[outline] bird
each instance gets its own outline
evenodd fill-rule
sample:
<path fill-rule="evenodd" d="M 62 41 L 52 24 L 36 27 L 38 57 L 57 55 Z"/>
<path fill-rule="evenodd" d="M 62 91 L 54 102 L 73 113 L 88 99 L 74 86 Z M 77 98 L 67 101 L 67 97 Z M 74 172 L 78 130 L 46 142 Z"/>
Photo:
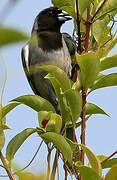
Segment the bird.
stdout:
<path fill-rule="evenodd" d="M 74 53 L 75 55 L 76 48 L 75 44 L 71 36 L 67 33 L 61 33 L 61 28 L 64 23 L 72 19 L 69 14 L 68 14 L 57 7 L 53 6 L 45 9 L 40 12 L 35 19 L 34 24 L 32 28 L 31 36 L 29 40 L 23 48 L 21 54 L 23 67 L 29 83 L 34 93 L 35 94 L 40 96 L 43 98 L 47 99 L 54 107 L 56 111 L 56 113 L 60 114 L 61 110 L 53 87 L 51 83 L 48 79 L 44 78 L 47 74 L 48 73 L 44 70 L 39 70 L 34 73 L 31 73 L 31 67 L 35 67 L 35 65 L 41 66 L 44 65 L 54 65 L 62 69 L 68 76 L 69 77 L 71 77 L 72 67 L 72 60 L 71 58 Z"/>

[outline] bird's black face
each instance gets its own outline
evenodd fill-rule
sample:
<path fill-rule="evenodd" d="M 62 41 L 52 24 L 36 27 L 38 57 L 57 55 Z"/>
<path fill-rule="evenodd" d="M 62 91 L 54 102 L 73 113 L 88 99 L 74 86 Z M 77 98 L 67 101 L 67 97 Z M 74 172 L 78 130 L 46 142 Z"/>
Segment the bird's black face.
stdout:
<path fill-rule="evenodd" d="M 51 7 L 46 9 L 45 9 L 39 13 L 39 14 L 36 19 L 37 21 L 38 30 L 41 31 L 47 30 L 54 31 L 60 31 L 60 28 L 62 24 L 71 19 L 71 17 L 66 13 L 56 7 Z"/>

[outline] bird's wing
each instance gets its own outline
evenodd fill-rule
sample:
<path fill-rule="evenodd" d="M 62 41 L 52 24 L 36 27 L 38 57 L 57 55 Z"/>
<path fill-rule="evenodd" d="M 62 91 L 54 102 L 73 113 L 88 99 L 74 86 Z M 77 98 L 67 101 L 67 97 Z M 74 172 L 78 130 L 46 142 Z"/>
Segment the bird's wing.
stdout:
<path fill-rule="evenodd" d="M 75 54 L 76 50 L 76 46 L 74 41 L 72 37 L 67 33 L 62 33 L 62 35 L 64 39 L 67 46 L 68 50 L 70 54 L 70 56 L 76 55 Z"/>
<path fill-rule="evenodd" d="M 46 99 L 52 103 L 52 104 L 55 108 L 57 113 L 60 113 L 60 108 L 57 100 L 56 97 L 54 89 L 50 81 L 49 80 L 44 78 L 45 77 L 47 73 L 44 71 L 40 71 L 33 74 L 30 73 L 30 68 L 29 63 L 30 59 L 29 52 L 29 45 L 27 44 L 22 50 L 21 54 L 23 67 L 29 83 L 34 93 L 35 94 L 40 96 Z"/>
<path fill-rule="evenodd" d="M 71 57 L 72 63 L 71 79 L 71 80 L 75 82 L 76 82 L 77 78 L 77 73 L 79 69 L 78 63 L 77 65 L 75 61 L 75 56 L 74 56 L 77 49 L 76 45 L 72 37 L 67 33 L 62 33 L 62 35 L 64 39 L 66 44 Z"/>
<path fill-rule="evenodd" d="M 22 48 L 21 55 L 23 67 L 25 73 L 29 83 L 34 93 L 37 94 L 36 87 L 35 89 L 34 84 L 32 84 L 30 71 L 29 70 L 29 45 L 27 44 Z"/>

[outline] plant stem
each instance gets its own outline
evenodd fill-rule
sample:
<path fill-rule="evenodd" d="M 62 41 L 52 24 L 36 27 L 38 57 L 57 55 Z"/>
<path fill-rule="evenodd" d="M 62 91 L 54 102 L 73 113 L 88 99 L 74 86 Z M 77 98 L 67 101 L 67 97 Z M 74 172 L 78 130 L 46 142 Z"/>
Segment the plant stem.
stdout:
<path fill-rule="evenodd" d="M 76 12 L 77 18 L 76 22 L 77 24 L 77 30 L 78 42 L 77 53 L 78 51 L 80 55 L 82 51 L 81 43 L 81 39 L 80 26 L 80 20 L 81 22 L 79 12 L 78 0 L 76 0 Z"/>
<path fill-rule="evenodd" d="M 58 150 L 56 150 L 54 161 L 51 174 L 50 180 L 55 180 L 56 171 L 58 163 Z"/>
<path fill-rule="evenodd" d="M 111 158 L 116 154 L 117 154 L 117 151 L 116 151 L 113 153 L 108 157 L 101 162 L 101 166 L 103 164 Z"/>
<path fill-rule="evenodd" d="M 9 166 L 7 161 L 3 155 L 1 151 L 0 152 L 0 158 L 4 167 L 5 167 L 7 173 L 10 179 L 11 180 L 15 180 L 15 179 L 11 170 Z"/>
<path fill-rule="evenodd" d="M 82 111 L 81 116 L 82 120 L 81 129 L 81 144 L 84 144 L 85 146 L 85 128 L 86 114 L 85 103 L 86 105 L 86 98 L 87 94 L 86 96 L 87 91 L 86 88 L 82 88 Z M 81 154 L 80 159 L 83 165 L 84 163 L 84 153 L 81 149 Z"/>
<path fill-rule="evenodd" d="M 50 177 L 50 166 L 51 154 L 51 150 L 49 148 L 48 153 L 47 160 L 48 164 L 47 173 L 47 179 L 51 178 Z"/>
<path fill-rule="evenodd" d="M 86 28 L 85 41 L 84 48 L 85 46 L 85 51 L 88 51 L 90 44 L 90 30 L 91 26 L 90 15 L 90 5 L 87 9 L 87 20 L 85 22 Z"/>

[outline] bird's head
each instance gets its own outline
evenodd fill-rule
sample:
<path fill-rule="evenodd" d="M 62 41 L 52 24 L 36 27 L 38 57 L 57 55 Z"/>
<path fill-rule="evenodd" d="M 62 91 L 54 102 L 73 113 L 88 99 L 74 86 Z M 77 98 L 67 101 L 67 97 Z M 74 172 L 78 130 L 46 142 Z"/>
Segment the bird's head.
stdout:
<path fill-rule="evenodd" d="M 34 23 L 33 30 L 42 31 L 60 31 L 61 25 L 67 21 L 72 19 L 69 14 L 68 14 L 61 10 L 56 7 L 50 7 L 48 8 L 47 8 L 41 11 L 36 18 Z"/>

